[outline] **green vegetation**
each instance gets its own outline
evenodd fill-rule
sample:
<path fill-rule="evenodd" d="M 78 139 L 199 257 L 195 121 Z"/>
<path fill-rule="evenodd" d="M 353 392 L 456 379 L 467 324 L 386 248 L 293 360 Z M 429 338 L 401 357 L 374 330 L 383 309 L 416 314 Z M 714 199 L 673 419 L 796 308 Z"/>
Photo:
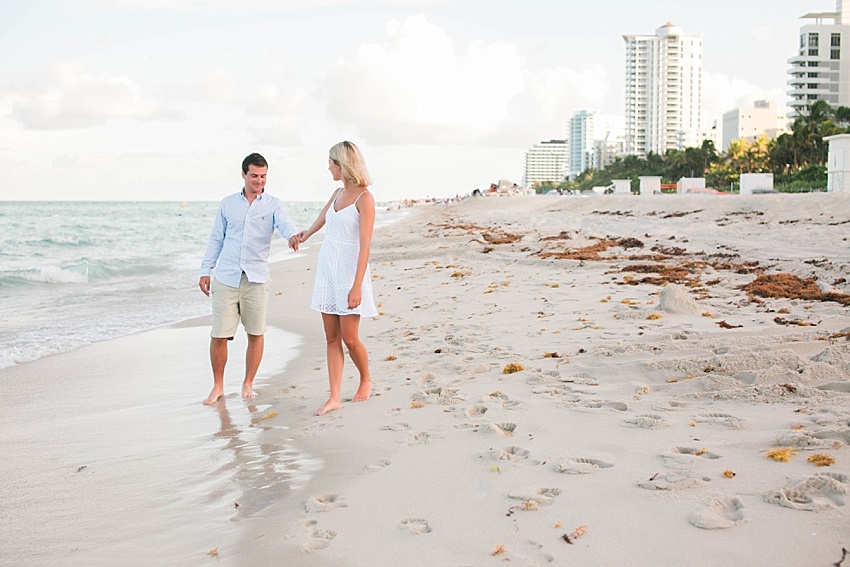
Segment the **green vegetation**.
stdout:
<path fill-rule="evenodd" d="M 718 152 L 713 142 L 707 140 L 699 147 L 682 150 L 669 150 L 662 156 L 651 153 L 645 157 L 633 156 L 618 157 L 614 163 L 602 170 L 588 169 L 572 180 L 557 184 L 547 182 L 537 187 L 538 194 L 549 190 L 580 191 L 589 190 L 595 186 L 609 186 L 614 179 L 631 179 L 633 191 L 638 189 L 640 176 L 660 176 L 664 184 L 677 182 L 681 177 L 706 177 L 706 186 L 723 191 L 737 189 L 741 173 L 774 173 L 774 189 L 783 192 L 793 192 L 826 190 L 828 144 L 823 137 L 850 132 L 850 108 L 841 106 L 833 109 L 826 101 L 816 101 L 802 114 L 795 119 L 790 133 L 783 134 L 776 139 L 769 139 L 764 134 L 751 143 L 743 139 L 733 141 L 725 153 Z"/>

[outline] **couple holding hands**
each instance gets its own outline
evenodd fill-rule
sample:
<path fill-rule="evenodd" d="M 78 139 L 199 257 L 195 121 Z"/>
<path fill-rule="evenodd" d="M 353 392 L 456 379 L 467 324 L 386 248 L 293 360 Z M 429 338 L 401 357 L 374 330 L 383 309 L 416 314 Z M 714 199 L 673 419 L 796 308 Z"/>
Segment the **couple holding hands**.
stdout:
<path fill-rule="evenodd" d="M 369 263 L 370 245 L 375 219 L 375 201 L 368 188 L 371 182 L 363 156 L 355 144 L 344 140 L 329 149 L 329 169 L 334 181 L 342 181 L 343 186 L 335 190 L 311 226 L 299 233 L 279 198 L 265 193 L 268 164 L 260 154 L 250 154 L 242 163 L 243 189 L 221 201 L 201 267 L 199 286 L 204 294 L 212 297 L 212 322 L 210 355 L 215 386 L 203 403 L 210 406 L 224 397 L 223 382 L 228 353 L 228 341 L 233 339 L 240 319 L 248 336 L 245 376 L 242 389 L 242 398 L 254 398 L 253 383 L 263 354 L 267 303 L 270 281 L 268 258 L 273 233 L 276 228 L 288 241 L 293 251 L 326 225 L 326 232 L 319 254 L 311 307 L 321 313 L 327 345 L 327 362 L 330 391 L 329 400 L 314 413 L 320 415 L 341 408 L 341 386 L 344 361 L 343 342 L 360 375 L 359 387 L 352 400 L 363 401 L 369 398 L 371 387 L 367 351 L 359 336 L 360 318 L 378 315 L 373 301 Z"/>

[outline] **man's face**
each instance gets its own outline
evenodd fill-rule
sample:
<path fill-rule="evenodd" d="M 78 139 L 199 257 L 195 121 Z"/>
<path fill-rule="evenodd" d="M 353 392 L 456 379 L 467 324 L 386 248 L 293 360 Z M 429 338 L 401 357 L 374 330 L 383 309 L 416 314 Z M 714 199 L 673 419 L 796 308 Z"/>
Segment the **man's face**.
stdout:
<path fill-rule="evenodd" d="M 265 186 L 267 173 L 267 167 L 258 167 L 254 165 L 248 165 L 248 172 L 242 174 L 245 184 L 244 186 L 246 191 L 255 194 L 259 194 L 263 192 Z"/>

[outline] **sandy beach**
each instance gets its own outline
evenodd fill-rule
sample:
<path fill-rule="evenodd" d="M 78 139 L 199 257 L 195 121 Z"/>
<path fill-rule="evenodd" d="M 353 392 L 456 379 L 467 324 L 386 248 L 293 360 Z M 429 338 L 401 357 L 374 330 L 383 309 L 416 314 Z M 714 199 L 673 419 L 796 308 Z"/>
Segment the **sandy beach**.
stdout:
<path fill-rule="evenodd" d="M 296 257 L 274 265 L 266 353 L 253 402 L 238 398 L 244 344 L 232 345 L 224 401 L 216 408 L 199 404 L 211 382 L 207 357 L 208 318 L 95 345 L 0 371 L 0 446 L 5 450 L 0 469 L 0 565 L 163 565 L 436 566 L 510 565 L 667 566 L 850 566 L 842 551 L 850 542 L 850 331 L 850 194 L 729 196 L 485 197 L 445 206 L 421 206 L 408 219 L 376 231 L 371 262 L 378 317 L 361 322 L 361 335 L 370 351 L 373 397 L 317 419 L 312 414 L 328 396 L 320 315 L 308 309 L 318 244 L 312 242 Z M 357 373 L 349 360 L 344 375 L 344 399 L 356 391 Z"/>

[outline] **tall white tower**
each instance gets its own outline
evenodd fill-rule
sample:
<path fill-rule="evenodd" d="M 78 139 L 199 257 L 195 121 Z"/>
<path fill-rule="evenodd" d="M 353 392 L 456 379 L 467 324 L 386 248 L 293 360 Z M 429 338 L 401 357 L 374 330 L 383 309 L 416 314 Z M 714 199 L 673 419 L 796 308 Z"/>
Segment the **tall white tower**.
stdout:
<path fill-rule="evenodd" d="M 843 0 L 837 0 L 835 12 L 819 12 L 806 14 L 801 18 L 812 21 L 801 27 L 798 54 L 788 60 L 790 66 L 788 83 L 791 100 L 789 104 L 794 110 L 790 118 L 806 112 L 807 107 L 816 101 L 822 100 L 834 107 L 841 106 L 850 106 L 850 10 L 843 11 Z"/>
<path fill-rule="evenodd" d="M 664 154 L 667 149 L 682 149 L 700 144 L 701 109 L 702 35 L 684 35 L 680 27 L 667 23 L 657 29 L 655 35 L 623 35 L 626 46 L 626 109 L 625 151 L 629 154 L 645 155 L 650 152 Z"/>
<path fill-rule="evenodd" d="M 624 126 L 623 117 L 606 114 L 593 110 L 579 110 L 574 113 L 569 122 L 570 157 L 569 164 L 569 178 L 574 178 L 588 168 L 603 169 L 612 159 L 603 160 L 598 150 L 601 142 L 604 149 L 615 155 L 618 142 L 621 150 Z"/>

